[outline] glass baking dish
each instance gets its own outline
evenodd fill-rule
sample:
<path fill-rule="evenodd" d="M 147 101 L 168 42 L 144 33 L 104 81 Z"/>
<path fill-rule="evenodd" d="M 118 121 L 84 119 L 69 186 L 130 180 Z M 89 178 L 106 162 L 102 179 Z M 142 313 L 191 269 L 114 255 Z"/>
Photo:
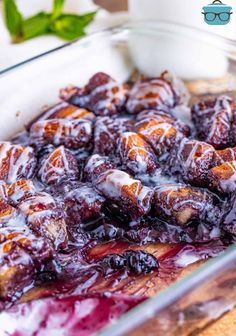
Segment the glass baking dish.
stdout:
<path fill-rule="evenodd" d="M 118 80 L 123 82 L 127 80 L 135 69 L 149 76 L 154 76 L 165 70 L 169 70 L 184 79 L 193 99 L 199 96 L 224 92 L 234 95 L 236 91 L 236 47 L 233 42 L 202 31 L 184 26 L 162 22 L 139 22 L 93 34 L 78 41 L 71 43 L 0 72 L 0 104 L 1 108 L 0 119 L 1 140 L 7 139 L 15 135 L 47 105 L 55 103 L 58 99 L 58 90 L 70 84 L 82 85 L 97 71 L 106 72 Z M 132 310 L 99 334 L 104 336 L 133 335 L 188 335 L 204 327 L 211 322 L 236 305 L 236 247 L 232 246 L 219 256 L 209 261 L 202 263 L 186 276 Z"/>

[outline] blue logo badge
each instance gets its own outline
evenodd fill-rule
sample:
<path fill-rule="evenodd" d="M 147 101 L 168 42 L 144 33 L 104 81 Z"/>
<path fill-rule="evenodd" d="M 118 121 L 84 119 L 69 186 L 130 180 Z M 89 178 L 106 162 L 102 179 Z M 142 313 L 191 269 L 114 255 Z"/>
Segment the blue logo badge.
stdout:
<path fill-rule="evenodd" d="M 214 0 L 213 3 L 203 7 L 203 11 L 202 13 L 204 16 L 205 22 L 210 25 L 225 25 L 229 23 L 230 21 L 231 15 L 233 14 L 232 9 L 232 7 L 224 4 L 219 0 Z"/>

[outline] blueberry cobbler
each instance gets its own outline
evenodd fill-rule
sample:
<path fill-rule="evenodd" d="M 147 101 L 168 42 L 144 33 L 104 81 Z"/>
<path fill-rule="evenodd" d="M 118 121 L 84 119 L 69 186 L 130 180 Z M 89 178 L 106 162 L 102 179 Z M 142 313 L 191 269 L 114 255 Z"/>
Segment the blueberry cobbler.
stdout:
<path fill-rule="evenodd" d="M 1 141 L 0 146 L 0 303 L 0 334 L 9 336 L 58 335 L 92 335 L 109 323 L 187 273 L 189 264 L 218 255 L 230 244 L 234 242 L 236 233 L 236 102 L 226 95 L 207 97 L 189 103 L 187 90 L 167 73 L 163 73 L 159 78 L 147 78 L 140 76 L 138 80 L 120 84 L 106 73 L 96 73 L 84 87 L 68 87 L 60 90 L 60 102 L 49 108 L 26 127 L 26 131 L 10 141 Z"/>

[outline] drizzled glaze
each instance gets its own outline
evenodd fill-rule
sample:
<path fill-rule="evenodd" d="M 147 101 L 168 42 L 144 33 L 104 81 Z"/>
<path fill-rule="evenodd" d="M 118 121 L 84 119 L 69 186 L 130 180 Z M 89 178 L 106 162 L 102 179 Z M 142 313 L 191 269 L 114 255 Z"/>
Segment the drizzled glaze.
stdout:
<path fill-rule="evenodd" d="M 217 166 L 227 162 L 235 161 L 236 159 L 236 147 L 232 147 L 234 148 L 228 148 L 224 150 L 219 150 L 215 151 L 214 164 L 214 166 Z"/>
<path fill-rule="evenodd" d="M 86 147 L 89 143 L 91 139 L 92 133 L 92 125 L 91 121 L 81 119 L 77 120 L 53 119 L 47 120 L 39 121 L 33 124 L 30 130 L 31 142 L 36 145 L 52 144 L 56 146 L 63 145 L 69 148 L 74 148 L 74 149 Z"/>
<path fill-rule="evenodd" d="M 154 206 L 157 214 L 163 217 L 163 219 L 178 225 L 184 225 L 190 221 L 197 220 L 207 222 L 207 216 L 211 217 L 211 215 L 219 209 L 213 206 L 213 195 L 209 192 L 200 189 L 189 187 L 183 185 L 170 184 L 155 188 L 155 194 L 154 196 L 155 202 Z"/>
<path fill-rule="evenodd" d="M 52 250 L 50 246 L 43 238 L 33 235 L 25 225 L 15 227 L 0 228 L 0 275 L 1 299 L 5 304 L 6 305 L 8 301 L 11 302 L 17 299 L 20 295 L 25 286 L 33 282 L 33 275 L 36 269 L 40 269 L 42 263 L 52 258 Z"/>
<path fill-rule="evenodd" d="M 194 140 L 190 140 L 185 137 L 176 148 L 173 154 L 170 158 L 169 164 L 170 164 L 172 173 L 180 173 L 182 176 L 184 181 L 191 183 L 198 186 L 203 186 L 206 184 L 207 174 L 212 164 L 214 156 L 214 148 L 210 145 L 206 143 Z"/>
<path fill-rule="evenodd" d="M 136 114 L 144 110 L 149 109 L 155 109 L 159 107 L 164 107 L 171 108 L 178 104 L 179 98 L 170 83 L 163 77 L 142 80 L 135 84 L 131 90 L 127 104 L 127 108 L 129 113 Z"/>
<path fill-rule="evenodd" d="M 184 135 L 171 123 L 170 123 L 163 118 L 158 118 L 148 117 L 150 118 L 145 118 L 137 123 L 136 122 L 135 128 L 136 132 L 148 143 L 149 143 L 154 151 L 158 157 L 164 154 L 169 152 L 173 145 L 178 143 Z"/>
<path fill-rule="evenodd" d="M 207 190 L 192 187 L 198 185 L 220 192 L 214 184 L 216 180 L 210 170 L 216 168 L 222 173 L 221 164 L 231 165 L 234 158 L 234 150 L 217 151 L 211 145 L 191 138 L 189 127 L 171 115 L 173 106 L 177 117 L 180 98 L 173 84 L 163 77 L 144 80 L 135 84 L 126 103 L 128 93 L 127 88 L 104 74 L 99 73 L 94 76 L 85 87 L 64 90 L 63 99 L 68 100 L 51 108 L 31 124 L 29 135 L 15 139 L 13 143 L 22 142 L 33 146 L 15 145 L 26 160 L 25 164 L 15 161 L 16 149 L 11 143 L 3 143 L 1 164 L 10 163 L 12 177 L 6 173 L 0 184 L 0 222 L 2 226 L 0 234 L 0 257 L 3 274 L 0 268 L 0 303 L 2 308 L 17 300 L 23 294 L 22 301 L 60 295 L 61 299 L 53 298 L 12 308 L 4 316 L 15 324 L 15 315 L 21 316 L 22 325 L 31 312 L 43 309 L 51 314 L 42 315 L 39 324 L 29 325 L 29 333 L 34 329 L 40 336 L 44 331 L 41 322 L 47 324 L 49 334 L 60 326 L 66 336 L 72 336 L 74 332 L 87 330 L 89 336 L 93 332 L 84 321 L 85 308 L 76 315 L 70 312 L 66 316 L 67 322 L 62 329 L 59 318 L 65 317 L 62 311 L 66 305 L 77 312 L 77 307 L 89 302 L 88 315 L 93 316 L 94 311 L 99 319 L 107 297 L 97 294 L 96 298 L 85 296 L 89 293 L 119 293 L 147 297 L 166 287 L 188 270 L 187 266 L 218 254 L 231 242 L 231 235 L 236 235 L 235 199 L 230 193 L 234 179 L 230 177 L 224 195 L 219 197 Z M 104 325 L 111 320 L 112 306 L 130 306 L 124 297 L 111 297 L 113 301 L 109 303 Z M 231 105 L 227 99 L 227 104 L 211 107 L 224 110 L 218 113 L 217 123 L 227 126 L 225 116 L 229 116 Z M 101 319 L 96 321 L 94 331 L 99 330 Z M 38 165 L 28 164 L 31 158 L 33 162 L 38 158 Z M 130 117 L 122 113 L 126 108 L 131 113 Z M 143 111 L 136 116 L 138 112 L 147 107 L 156 109 Z M 34 181 L 25 180 L 34 174 Z M 28 176 L 27 168 L 33 170 Z M 220 177 L 218 182 L 227 181 Z"/>
<path fill-rule="evenodd" d="M 127 98 L 127 90 L 124 85 L 118 83 L 106 74 L 100 72 L 96 74 L 90 79 L 88 83 L 83 89 L 71 88 L 67 90 L 63 90 L 61 97 L 66 100 L 70 103 L 77 106 L 87 109 L 94 112 L 97 116 L 115 115 L 122 111 Z"/>
<path fill-rule="evenodd" d="M 209 173 L 209 179 L 211 184 L 211 188 L 214 190 L 218 191 L 220 193 L 231 193 L 235 191 L 236 191 L 236 161 L 230 161 L 232 162 L 227 162 L 219 166 L 212 168 Z"/>
<path fill-rule="evenodd" d="M 151 147 L 137 134 L 133 132 L 125 132 L 120 136 L 119 141 L 117 146 L 117 150 L 121 158 L 121 161 L 132 174 L 140 174 L 151 173 L 156 170 L 157 166 L 155 155 Z"/>
<path fill-rule="evenodd" d="M 77 162 L 75 158 L 69 150 L 65 149 L 65 146 L 60 146 L 48 154 L 48 155 L 43 161 L 39 171 L 39 176 L 42 182 L 47 185 L 51 185 L 60 183 L 64 180 L 69 179 L 78 179 L 79 172 Z"/>
<path fill-rule="evenodd" d="M 79 108 L 66 102 L 61 102 L 51 107 L 42 114 L 37 120 L 59 119 L 75 120 L 76 119 L 84 119 L 93 120 L 96 116 L 91 112 L 85 109 Z M 34 122 L 36 121 L 35 119 Z"/>
<path fill-rule="evenodd" d="M 97 117 L 94 127 L 94 153 L 102 155 L 111 155 L 115 153 L 116 147 L 116 143 L 122 133 L 131 130 L 133 125 L 133 120 L 126 118 L 118 118 L 114 119 L 109 117 Z"/>
<path fill-rule="evenodd" d="M 137 219 L 142 216 L 146 214 L 150 209 L 150 200 L 152 196 L 152 191 L 148 187 L 142 186 L 141 182 L 132 178 L 131 176 L 126 173 L 122 171 L 113 169 L 107 171 L 100 176 L 96 184 L 96 188 L 105 196 L 119 203 L 119 207 L 124 210 L 129 209 L 127 215 L 130 215 L 132 219 Z"/>
<path fill-rule="evenodd" d="M 53 243 L 56 249 L 66 247 L 68 238 L 67 235 L 66 223 L 64 217 L 62 208 L 56 203 L 52 196 L 44 192 L 42 192 L 26 199 L 20 203 L 18 207 L 21 213 L 26 217 L 26 221 L 29 226 L 34 232 L 50 239 Z"/>
<path fill-rule="evenodd" d="M 213 146 L 217 149 L 221 149 L 230 146 L 235 145 L 235 137 L 233 133 L 234 125 L 235 114 L 236 110 L 235 105 L 230 97 L 222 96 L 218 98 L 213 100 L 208 100 L 194 105 L 192 109 L 192 118 L 195 125 L 200 138 Z"/>
<path fill-rule="evenodd" d="M 3 199 L 0 198 L 0 211 L 1 209 L 0 216 L 0 224 L 1 226 L 7 223 L 8 223 L 9 220 L 15 216 L 16 212 L 14 208 L 10 205 Z"/>
<path fill-rule="evenodd" d="M 11 183 L 22 178 L 31 178 L 33 174 L 36 165 L 36 161 L 32 147 L 24 147 L 20 145 L 13 145 L 9 142 L 0 142 L 0 179 L 8 183 Z"/>

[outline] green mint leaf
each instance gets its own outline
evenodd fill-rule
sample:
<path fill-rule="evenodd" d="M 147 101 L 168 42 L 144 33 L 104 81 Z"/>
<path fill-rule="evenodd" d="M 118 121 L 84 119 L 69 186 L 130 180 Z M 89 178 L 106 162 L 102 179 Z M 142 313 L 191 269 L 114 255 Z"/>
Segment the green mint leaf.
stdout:
<path fill-rule="evenodd" d="M 7 28 L 14 40 L 15 39 L 21 36 L 21 28 L 23 19 L 21 14 L 19 11 L 15 2 L 15 0 L 4 0 L 3 4 L 5 21 L 6 25 Z"/>
<path fill-rule="evenodd" d="M 83 15 L 81 15 L 77 16 L 81 19 L 80 20 L 84 27 L 86 26 L 93 21 L 94 18 L 97 13 L 95 10 L 94 12 L 90 12 Z"/>
<path fill-rule="evenodd" d="M 85 35 L 84 29 L 93 19 L 97 12 L 88 13 L 84 15 L 66 14 L 62 14 L 62 12 L 65 0 L 54 0 L 53 7 L 53 11 L 51 14 L 43 12 L 41 12 L 31 17 L 24 20 L 22 16 L 17 7 L 15 0 L 3 0 L 4 4 L 4 13 L 5 17 L 6 25 L 12 37 L 13 42 L 21 42 L 38 36 L 47 34 L 51 33 L 56 35 L 66 40 L 70 41 Z"/>
<path fill-rule="evenodd" d="M 52 19 L 55 19 L 59 17 L 62 13 L 65 0 L 54 0 L 53 6 Z"/>
<path fill-rule="evenodd" d="M 92 12 L 94 13 L 89 13 L 84 15 L 78 16 L 80 15 L 67 14 L 63 14 L 52 23 L 51 27 L 51 31 L 58 36 L 66 40 L 70 41 L 83 36 L 85 35 L 85 31 L 84 30 L 85 26 L 89 24 L 93 19 L 96 13 Z"/>
<path fill-rule="evenodd" d="M 80 21 L 76 18 L 72 17 L 68 17 L 68 15 L 62 15 L 62 16 L 58 18 L 55 22 L 52 23 L 51 27 L 51 31 L 56 35 L 61 38 L 66 40 L 69 41 L 73 40 L 82 36 L 85 34 L 83 27 L 83 26 Z"/>
<path fill-rule="evenodd" d="M 51 15 L 47 13 L 43 12 L 40 12 L 40 13 L 27 19 L 22 22 L 22 38 L 23 40 L 27 40 L 35 37 L 49 33 L 50 29 L 51 19 Z"/>

